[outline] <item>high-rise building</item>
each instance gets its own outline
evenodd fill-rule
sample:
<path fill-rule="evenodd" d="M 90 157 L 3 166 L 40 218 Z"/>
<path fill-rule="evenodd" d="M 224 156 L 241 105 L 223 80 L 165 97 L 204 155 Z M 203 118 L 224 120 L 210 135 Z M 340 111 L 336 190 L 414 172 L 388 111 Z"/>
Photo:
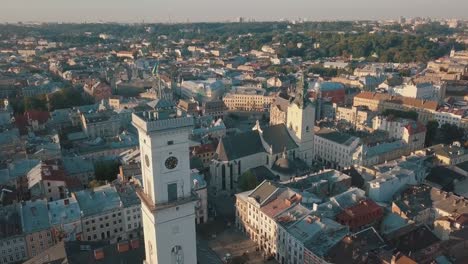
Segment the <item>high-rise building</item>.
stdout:
<path fill-rule="evenodd" d="M 145 242 L 145 251 L 146 257 L 145 264 L 189 264 L 197 262 L 196 249 L 195 218 L 195 209 L 196 199 L 191 189 L 191 181 L 189 161 L 189 142 L 188 137 L 193 125 L 193 118 L 182 114 L 173 104 L 162 99 L 155 106 L 155 111 L 133 114 L 132 120 L 134 126 L 138 129 L 142 166 L 143 188 L 137 191 L 142 203 L 142 214 Z"/>

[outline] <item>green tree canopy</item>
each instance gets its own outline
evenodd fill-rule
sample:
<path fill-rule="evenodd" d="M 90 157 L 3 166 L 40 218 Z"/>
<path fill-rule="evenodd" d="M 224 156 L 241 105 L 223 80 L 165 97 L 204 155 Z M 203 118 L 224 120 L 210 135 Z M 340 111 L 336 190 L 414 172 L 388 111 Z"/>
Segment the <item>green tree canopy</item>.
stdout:
<path fill-rule="evenodd" d="M 259 183 L 255 175 L 249 170 L 244 173 L 241 176 L 239 180 L 239 187 L 242 191 L 246 191 L 251 190 L 257 187 Z"/>
<path fill-rule="evenodd" d="M 439 125 L 437 121 L 435 120 L 430 120 L 426 125 L 426 129 L 425 146 L 428 146 L 426 147 L 432 146 L 437 134 L 437 130 L 439 127 Z"/>
<path fill-rule="evenodd" d="M 118 161 L 110 160 L 100 160 L 102 161 L 98 161 L 94 164 L 95 170 L 96 180 L 101 181 L 106 181 L 110 182 L 116 179 L 119 172 L 119 167 L 120 165 Z"/>
<path fill-rule="evenodd" d="M 406 111 L 390 109 L 387 109 L 382 112 L 383 117 L 384 116 L 392 116 L 398 118 L 413 119 L 411 120 L 417 121 L 418 119 L 418 113 L 414 111 Z"/>

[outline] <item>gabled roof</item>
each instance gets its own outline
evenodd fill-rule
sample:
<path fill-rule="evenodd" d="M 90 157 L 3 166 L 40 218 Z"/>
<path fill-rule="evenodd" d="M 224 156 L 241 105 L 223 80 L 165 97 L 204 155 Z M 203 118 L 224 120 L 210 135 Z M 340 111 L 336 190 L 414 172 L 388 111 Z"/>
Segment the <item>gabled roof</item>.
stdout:
<path fill-rule="evenodd" d="M 250 131 L 242 133 L 231 136 L 225 137 L 219 143 L 217 151 L 219 159 L 225 161 L 234 160 L 261 152 L 265 151 L 258 131 Z"/>
<path fill-rule="evenodd" d="M 276 184 L 270 181 L 265 181 L 258 186 L 258 187 L 253 190 L 249 196 L 249 197 L 254 198 L 257 202 L 260 205 L 268 199 L 272 194 L 276 192 L 279 188 Z"/>
<path fill-rule="evenodd" d="M 262 152 L 266 152 L 265 148 L 262 142 L 262 138 L 270 146 L 272 146 L 273 154 L 282 153 L 284 149 L 289 150 L 298 148 L 298 146 L 290 135 L 285 125 L 283 124 L 266 127 L 261 133 L 257 130 L 250 131 L 222 138 L 218 146 L 217 152 L 219 160 L 228 161 L 237 159 Z"/>
<path fill-rule="evenodd" d="M 173 107 L 174 105 L 173 103 L 165 99 L 157 99 L 147 103 L 147 105 L 154 109 L 167 108 Z"/>
<path fill-rule="evenodd" d="M 284 151 L 284 149 L 289 150 L 293 149 L 298 148 L 298 146 L 290 135 L 285 125 L 283 124 L 277 124 L 279 125 L 270 126 L 263 129 L 263 138 L 267 143 L 269 145 L 273 147 L 273 154 L 280 153 Z"/>

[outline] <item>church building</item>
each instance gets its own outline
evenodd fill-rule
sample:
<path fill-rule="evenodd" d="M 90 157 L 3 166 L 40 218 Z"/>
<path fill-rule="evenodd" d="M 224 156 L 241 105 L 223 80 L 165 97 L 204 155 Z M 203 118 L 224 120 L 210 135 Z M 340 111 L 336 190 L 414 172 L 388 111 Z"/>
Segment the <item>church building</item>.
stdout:
<path fill-rule="evenodd" d="M 259 122 L 249 131 L 222 138 L 218 145 L 215 157 L 210 165 L 211 179 L 211 186 L 219 192 L 235 192 L 240 176 L 248 170 L 255 170 L 261 167 L 265 167 L 274 180 L 287 180 L 306 170 L 311 165 L 313 157 L 314 126 L 315 118 L 315 105 L 307 96 L 307 88 L 302 76 L 297 84 L 295 97 L 290 100 L 285 110 L 285 122 L 269 126 L 264 128 L 260 127 Z"/>

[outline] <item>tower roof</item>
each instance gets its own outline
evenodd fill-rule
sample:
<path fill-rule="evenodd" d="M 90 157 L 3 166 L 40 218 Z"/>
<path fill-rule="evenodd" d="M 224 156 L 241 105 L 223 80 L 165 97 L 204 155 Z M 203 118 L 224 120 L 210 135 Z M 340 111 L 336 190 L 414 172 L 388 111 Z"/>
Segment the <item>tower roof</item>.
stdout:
<path fill-rule="evenodd" d="M 300 77 L 297 83 L 296 88 L 296 94 L 294 99 L 293 102 L 301 108 L 305 108 L 310 102 L 309 98 L 308 97 L 308 86 L 304 79 L 304 75 L 301 71 L 300 76 Z"/>

